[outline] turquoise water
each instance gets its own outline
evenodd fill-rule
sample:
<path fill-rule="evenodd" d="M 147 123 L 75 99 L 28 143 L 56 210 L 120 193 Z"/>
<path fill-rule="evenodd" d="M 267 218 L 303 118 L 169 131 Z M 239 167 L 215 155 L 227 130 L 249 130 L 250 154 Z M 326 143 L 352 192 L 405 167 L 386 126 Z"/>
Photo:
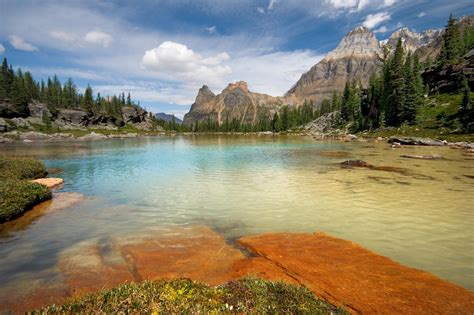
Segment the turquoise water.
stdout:
<path fill-rule="evenodd" d="M 39 157 L 48 167 L 64 169 L 58 176 L 66 180 L 62 192 L 78 192 L 88 197 L 84 202 L 57 212 L 45 214 L 21 229 L 2 231 L 0 241 L 0 300 L 7 297 L 13 290 L 62 280 L 57 268 L 58 255 L 81 241 L 119 236 L 131 236 L 164 227 L 206 225 L 223 234 L 230 242 L 239 236 L 271 231 L 313 232 L 322 231 L 353 241 L 406 265 L 426 270 L 474 291 L 474 185 L 474 158 L 459 150 L 423 147 L 392 149 L 385 143 L 316 142 L 312 138 L 259 136 L 181 136 L 83 142 L 39 143 L 17 144 L 1 147 L 0 153 Z M 362 159 L 372 164 L 402 167 L 409 170 L 409 174 L 359 169 L 341 169 L 339 163 L 349 158 Z M 401 154 L 442 154 L 446 160 L 434 161 L 403 159 Z M 324 151 L 345 151 L 346 157 L 325 156 Z"/>

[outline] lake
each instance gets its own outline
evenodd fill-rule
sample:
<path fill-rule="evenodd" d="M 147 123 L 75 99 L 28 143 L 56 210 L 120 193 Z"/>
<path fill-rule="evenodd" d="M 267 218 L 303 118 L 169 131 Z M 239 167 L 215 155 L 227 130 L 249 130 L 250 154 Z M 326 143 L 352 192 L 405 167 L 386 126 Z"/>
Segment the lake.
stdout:
<path fill-rule="evenodd" d="M 208 226 L 224 236 L 231 243 L 240 236 L 272 231 L 312 232 L 321 231 L 356 242 L 367 248 L 403 264 L 428 271 L 471 290 L 474 284 L 474 156 L 446 147 L 408 147 L 393 149 L 386 143 L 370 143 L 320 142 L 307 137 L 196 135 L 169 137 L 151 137 L 84 142 L 80 141 L 8 144 L 0 148 L 0 153 L 40 158 L 50 168 L 60 168 L 64 171 L 57 176 L 65 179 L 64 192 L 75 192 L 87 196 L 86 200 L 68 208 L 40 216 L 24 227 L 12 230 L 0 226 L 0 301 L 8 299 L 12 291 L 21 292 L 63 280 L 57 268 L 59 255 L 77 244 L 91 239 L 130 238 L 162 229 L 172 231 L 174 227 Z M 405 169 L 402 173 L 377 170 L 340 168 L 339 163 L 348 159 L 360 159 L 377 166 L 391 166 Z M 401 158 L 402 154 L 441 154 L 444 160 L 422 160 Z"/>

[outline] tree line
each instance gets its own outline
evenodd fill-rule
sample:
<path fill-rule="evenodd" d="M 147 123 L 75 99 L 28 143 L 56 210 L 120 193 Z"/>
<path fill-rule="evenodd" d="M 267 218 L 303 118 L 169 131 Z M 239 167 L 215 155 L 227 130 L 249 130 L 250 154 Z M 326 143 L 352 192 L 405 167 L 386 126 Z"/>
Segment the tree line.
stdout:
<path fill-rule="evenodd" d="M 0 72 L 0 101 L 7 100 L 17 113 L 25 117 L 29 115 L 28 104 L 34 100 L 45 103 L 54 116 L 60 108 L 73 109 L 79 109 L 87 112 L 92 115 L 97 114 L 112 116 L 121 121 L 121 108 L 124 106 L 140 106 L 139 102 L 136 103 L 131 99 L 130 92 L 126 97 L 124 92 L 119 95 L 103 97 L 99 93 L 94 97 L 92 88 L 88 85 L 82 94 L 70 77 L 63 85 L 55 74 L 52 78 L 48 77 L 46 81 L 42 80 L 39 82 L 34 79 L 29 71 L 23 72 L 19 67 L 15 72 L 12 66 L 4 57 Z"/>

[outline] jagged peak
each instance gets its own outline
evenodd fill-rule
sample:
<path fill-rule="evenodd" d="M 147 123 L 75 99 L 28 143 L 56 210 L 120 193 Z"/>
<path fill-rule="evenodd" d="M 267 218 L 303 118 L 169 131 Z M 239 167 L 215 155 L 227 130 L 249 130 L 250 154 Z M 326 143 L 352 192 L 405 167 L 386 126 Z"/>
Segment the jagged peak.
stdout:
<path fill-rule="evenodd" d="M 227 87 L 225 88 L 223 92 L 228 92 L 238 88 L 242 90 L 247 92 L 249 91 L 247 82 L 243 81 L 238 81 L 234 83 L 229 83 Z"/>
<path fill-rule="evenodd" d="M 371 33 L 371 31 L 366 27 L 362 25 L 359 25 L 350 31 L 347 35 L 348 36 L 358 33 Z"/>

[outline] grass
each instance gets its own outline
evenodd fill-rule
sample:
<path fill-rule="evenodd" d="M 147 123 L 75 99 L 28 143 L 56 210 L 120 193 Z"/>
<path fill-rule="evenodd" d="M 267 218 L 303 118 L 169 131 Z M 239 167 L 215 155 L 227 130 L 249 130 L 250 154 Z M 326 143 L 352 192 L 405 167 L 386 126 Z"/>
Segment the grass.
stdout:
<path fill-rule="evenodd" d="M 34 313 L 152 313 L 175 314 L 281 314 L 348 314 L 345 310 L 336 307 L 318 298 L 310 291 L 304 287 L 299 287 L 280 282 L 274 282 L 251 278 L 246 278 L 229 282 L 221 286 L 213 287 L 186 279 L 172 280 L 146 281 L 139 284 L 125 284 L 112 289 L 88 295 L 84 298 L 72 300 L 62 305 L 53 305 L 45 307 Z"/>
<path fill-rule="evenodd" d="M 453 142 L 461 141 L 474 142 L 474 134 L 462 133 L 460 130 L 460 126 L 457 115 L 462 99 L 462 94 L 459 93 L 455 94 L 442 94 L 430 96 L 421 107 L 417 110 L 417 118 L 415 123 L 411 125 L 404 124 L 398 128 L 383 128 L 372 131 L 359 132 L 358 135 L 365 137 L 412 136 L 429 138 L 445 140 Z M 474 93 L 471 93 L 471 98 L 474 98 Z"/>
<path fill-rule="evenodd" d="M 44 164 L 37 160 L 25 158 L 16 158 L 0 156 L 0 223 L 12 220 L 26 211 L 36 204 L 51 198 L 51 192 L 46 186 L 39 184 L 30 182 L 29 179 L 41 178 L 46 176 L 47 172 Z"/>

